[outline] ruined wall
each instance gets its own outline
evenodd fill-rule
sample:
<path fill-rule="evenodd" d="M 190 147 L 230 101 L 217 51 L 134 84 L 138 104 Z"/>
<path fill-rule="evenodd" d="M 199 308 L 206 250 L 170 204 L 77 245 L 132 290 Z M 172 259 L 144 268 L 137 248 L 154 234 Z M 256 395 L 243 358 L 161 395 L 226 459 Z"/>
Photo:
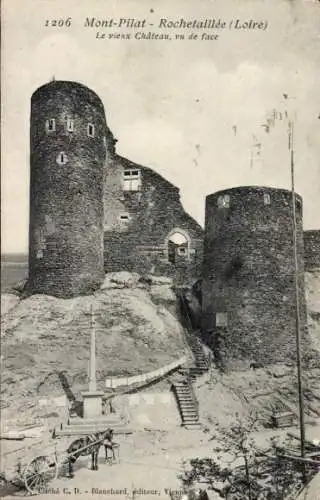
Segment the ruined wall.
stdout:
<path fill-rule="evenodd" d="M 43 293 L 56 296 L 67 297 L 81 293 L 89 293 L 99 285 L 104 276 L 103 259 L 103 169 L 106 156 L 108 131 L 102 102 L 96 94 L 85 86 L 72 82 L 54 81 L 39 88 L 33 95 L 31 101 L 30 158 L 31 164 L 30 197 L 29 258 L 29 275 L 28 288 L 31 293 Z"/>
<path fill-rule="evenodd" d="M 115 154 L 107 159 L 105 169 L 104 192 L 104 207 L 105 215 L 104 226 L 105 270 L 109 272 L 124 269 L 141 273 L 151 272 L 156 274 L 172 276 L 176 282 L 182 282 L 198 276 L 201 272 L 203 236 L 203 231 L 199 224 L 185 212 L 180 201 L 179 190 L 165 179 L 151 169 L 136 164 Z M 186 239 L 186 243 L 170 247 L 172 255 L 168 256 L 170 235 L 176 231 L 181 233 Z M 133 172 L 132 183 L 130 184 L 130 172 Z"/>
<path fill-rule="evenodd" d="M 304 247 L 305 271 L 311 271 L 311 270 L 320 268 L 320 230 L 308 230 L 303 232 L 304 242 Z"/>
<path fill-rule="evenodd" d="M 265 364 L 288 360 L 295 352 L 296 313 L 292 218 L 292 197 L 289 191 L 278 189 L 259 187 L 241 187 L 222 191 L 206 197 L 206 209 L 202 295 L 203 327 L 208 343 L 212 345 L 217 361 L 226 368 L 239 368 L 249 365 L 253 361 Z M 296 194 L 297 224 L 297 239 L 299 272 L 301 332 L 304 338 L 306 322 L 306 313 L 304 289 L 304 255 L 302 221 L 302 198 Z"/>

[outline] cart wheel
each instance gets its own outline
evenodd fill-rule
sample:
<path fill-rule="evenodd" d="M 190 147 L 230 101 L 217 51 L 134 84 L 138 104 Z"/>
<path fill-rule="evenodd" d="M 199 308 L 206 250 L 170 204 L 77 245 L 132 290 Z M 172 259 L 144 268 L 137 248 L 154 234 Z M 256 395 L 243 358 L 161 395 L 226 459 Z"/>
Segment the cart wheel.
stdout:
<path fill-rule="evenodd" d="M 38 494 L 42 492 L 46 489 L 49 482 L 57 477 L 58 469 L 56 462 L 46 456 L 39 456 L 32 460 L 29 465 L 25 468 L 23 476 L 26 488 L 32 494 Z"/>

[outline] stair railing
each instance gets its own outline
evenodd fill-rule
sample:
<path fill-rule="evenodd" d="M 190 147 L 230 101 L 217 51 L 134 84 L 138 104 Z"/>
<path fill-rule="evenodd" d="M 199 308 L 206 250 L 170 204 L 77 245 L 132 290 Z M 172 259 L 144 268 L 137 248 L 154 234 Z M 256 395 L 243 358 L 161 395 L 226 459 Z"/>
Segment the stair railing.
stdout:
<path fill-rule="evenodd" d="M 178 295 L 181 306 L 182 314 L 183 318 L 185 321 L 185 328 L 186 326 L 185 332 L 186 340 L 193 354 L 193 357 L 196 364 L 196 356 L 193 348 L 197 345 L 199 341 L 198 340 L 196 336 L 194 334 L 195 330 L 193 327 L 188 307 L 186 303 L 186 300 L 181 290 L 179 290 Z M 206 356 L 204 352 L 203 354 L 206 359 Z"/>
<path fill-rule="evenodd" d="M 185 325 L 188 332 L 188 333 L 192 333 L 194 330 L 191 319 L 190 315 L 186 302 L 186 300 L 182 292 L 179 289 L 178 295 L 181 307 L 183 311 L 183 318 L 185 321 Z"/>

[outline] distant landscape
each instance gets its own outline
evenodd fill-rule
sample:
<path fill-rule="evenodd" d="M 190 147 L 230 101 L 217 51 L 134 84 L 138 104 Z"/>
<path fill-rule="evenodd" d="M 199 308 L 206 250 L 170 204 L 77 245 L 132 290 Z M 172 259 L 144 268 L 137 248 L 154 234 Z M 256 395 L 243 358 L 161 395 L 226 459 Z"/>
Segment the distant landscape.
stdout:
<path fill-rule="evenodd" d="M 16 285 L 20 281 L 27 278 L 28 268 L 28 254 L 2 254 L 1 257 L 1 291 L 2 293 L 11 291 L 14 285 Z"/>

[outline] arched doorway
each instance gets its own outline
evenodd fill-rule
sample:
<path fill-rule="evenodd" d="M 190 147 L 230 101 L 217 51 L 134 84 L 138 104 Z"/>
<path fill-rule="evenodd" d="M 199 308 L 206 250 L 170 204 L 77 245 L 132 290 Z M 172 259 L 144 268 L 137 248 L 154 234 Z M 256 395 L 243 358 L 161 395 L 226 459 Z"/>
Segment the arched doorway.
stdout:
<path fill-rule="evenodd" d="M 175 265 L 182 262 L 189 260 L 190 250 L 190 239 L 189 235 L 185 231 L 178 228 L 174 228 L 167 236 L 166 241 L 167 257 L 169 262 Z"/>

